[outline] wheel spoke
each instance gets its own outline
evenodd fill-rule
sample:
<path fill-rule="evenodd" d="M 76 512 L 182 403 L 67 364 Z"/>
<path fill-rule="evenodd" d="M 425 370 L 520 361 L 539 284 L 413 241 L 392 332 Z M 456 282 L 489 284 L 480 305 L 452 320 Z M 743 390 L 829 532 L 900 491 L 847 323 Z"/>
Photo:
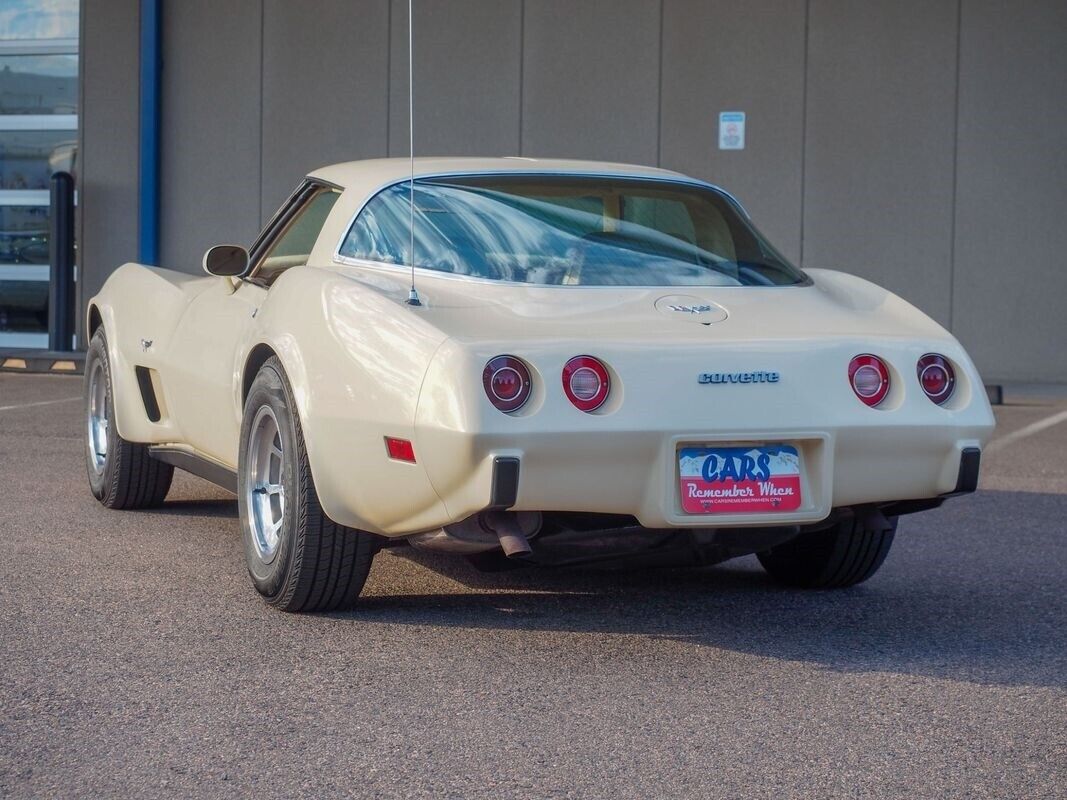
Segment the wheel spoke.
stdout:
<path fill-rule="evenodd" d="M 260 558 L 269 564 L 276 555 L 284 528 L 285 489 L 282 477 L 284 466 L 284 453 L 278 420 L 270 406 L 264 405 L 258 409 L 252 422 L 246 450 L 246 497 L 253 543 Z"/>
<path fill-rule="evenodd" d="M 107 395 L 106 376 L 100 361 L 93 361 L 89 374 L 87 434 L 91 468 L 97 475 L 101 474 L 105 466 L 107 456 L 109 427 L 107 415 Z"/>

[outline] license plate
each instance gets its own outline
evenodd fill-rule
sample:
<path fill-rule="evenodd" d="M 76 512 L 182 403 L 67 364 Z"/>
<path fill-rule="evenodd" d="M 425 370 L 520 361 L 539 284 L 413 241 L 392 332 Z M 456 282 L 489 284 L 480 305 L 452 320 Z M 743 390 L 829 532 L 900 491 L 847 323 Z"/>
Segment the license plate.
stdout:
<path fill-rule="evenodd" d="M 679 450 L 679 467 L 682 510 L 690 514 L 713 514 L 793 511 L 801 506 L 801 486 L 800 459 L 796 447 L 778 444 L 763 446 L 737 447 L 690 447 Z"/>

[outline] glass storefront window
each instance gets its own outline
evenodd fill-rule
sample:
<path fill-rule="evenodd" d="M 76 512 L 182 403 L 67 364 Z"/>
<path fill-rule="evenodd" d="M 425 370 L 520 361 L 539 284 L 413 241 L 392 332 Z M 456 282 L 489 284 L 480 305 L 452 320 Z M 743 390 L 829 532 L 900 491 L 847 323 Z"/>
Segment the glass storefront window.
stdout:
<path fill-rule="evenodd" d="M 51 175 L 57 171 L 73 172 L 77 139 L 75 131 L 0 131 L 0 190 L 49 190 Z"/>
<path fill-rule="evenodd" d="M 43 205 L 26 207 L 12 206 L 0 206 L 0 264 L 49 264 L 49 206 Z"/>
<path fill-rule="evenodd" d="M 0 55 L 0 115 L 76 115 L 78 101 L 77 56 L 72 54 L 18 55 Z"/>
<path fill-rule="evenodd" d="M 76 39 L 78 35 L 78 18 L 79 0 L 4 0 L 0 7 L 0 39 L 23 40 Z"/>
<path fill-rule="evenodd" d="M 0 271 L 0 337 L 5 337 L 13 346 L 43 346 L 47 340 L 41 341 L 42 331 L 47 330 L 48 316 L 48 294 L 49 286 L 46 272 L 43 277 L 39 268 L 10 268 Z"/>
<path fill-rule="evenodd" d="M 46 347 L 48 343 L 49 245 L 49 218 L 48 191 L 52 174 L 58 171 L 76 172 L 78 96 L 78 28 L 79 0 L 0 0 L 0 347 Z"/>

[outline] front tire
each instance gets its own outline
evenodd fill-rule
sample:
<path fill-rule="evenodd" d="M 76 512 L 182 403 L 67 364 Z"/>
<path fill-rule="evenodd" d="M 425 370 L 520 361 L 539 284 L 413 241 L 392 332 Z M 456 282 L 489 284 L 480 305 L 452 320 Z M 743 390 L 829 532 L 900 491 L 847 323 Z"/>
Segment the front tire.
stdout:
<path fill-rule="evenodd" d="M 253 584 L 268 603 L 286 611 L 327 611 L 349 608 L 355 603 L 365 583 L 378 545 L 377 536 L 336 524 L 323 512 L 313 481 L 291 387 L 277 357 L 266 360 L 252 384 L 245 405 L 239 450 L 238 495 L 246 561 Z"/>
<path fill-rule="evenodd" d="M 893 542 L 898 521 L 896 517 L 886 517 L 876 511 L 853 513 L 829 528 L 804 533 L 797 537 L 758 555 L 761 564 L 774 579 L 787 585 L 815 589 L 842 588 L 859 584 L 871 577 L 881 566 Z"/>
<path fill-rule="evenodd" d="M 174 467 L 152 458 L 146 445 L 129 442 L 119 436 L 115 423 L 113 384 L 104 331 L 101 326 L 93 335 L 86 356 L 85 369 L 86 447 L 87 472 L 92 493 L 104 506 L 113 509 L 140 509 L 158 506 L 164 501 L 172 481 Z"/>

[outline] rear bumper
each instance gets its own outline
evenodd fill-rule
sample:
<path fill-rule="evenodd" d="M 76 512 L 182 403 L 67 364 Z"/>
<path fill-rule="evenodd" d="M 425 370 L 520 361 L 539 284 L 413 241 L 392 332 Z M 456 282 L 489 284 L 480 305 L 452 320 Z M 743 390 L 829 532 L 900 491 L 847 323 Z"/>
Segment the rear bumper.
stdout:
<path fill-rule="evenodd" d="M 931 509 L 940 506 L 945 499 L 974 492 L 977 488 L 980 469 L 981 451 L 978 447 L 965 447 L 961 453 L 957 482 L 953 491 L 931 498 L 922 498 L 894 501 L 882 505 L 883 510 L 890 516 L 897 516 Z M 521 470 L 521 461 L 514 457 L 494 457 L 490 493 L 490 508 L 496 510 L 509 510 L 515 507 Z"/>
<path fill-rule="evenodd" d="M 980 472 L 981 452 L 980 448 L 974 447 L 967 447 L 962 450 L 956 488 L 946 496 L 954 496 L 976 492 Z"/>
<path fill-rule="evenodd" d="M 464 477 L 460 464 L 465 458 L 453 458 L 451 468 L 431 462 L 426 469 L 451 519 L 460 520 L 491 505 L 521 510 L 590 512 L 633 515 L 646 528 L 724 527 L 810 524 L 826 518 L 834 508 L 938 498 L 976 489 L 981 446 L 990 432 L 986 427 L 964 428 L 953 426 L 891 426 L 875 428 L 666 433 L 646 432 L 614 433 L 601 435 L 545 432 L 501 440 L 491 436 L 472 436 L 447 448 L 454 456 L 469 455 L 473 462 Z M 684 446 L 773 444 L 785 442 L 796 447 L 801 457 L 802 504 L 795 511 L 764 513 L 686 514 L 681 507 L 677 451 Z"/>

